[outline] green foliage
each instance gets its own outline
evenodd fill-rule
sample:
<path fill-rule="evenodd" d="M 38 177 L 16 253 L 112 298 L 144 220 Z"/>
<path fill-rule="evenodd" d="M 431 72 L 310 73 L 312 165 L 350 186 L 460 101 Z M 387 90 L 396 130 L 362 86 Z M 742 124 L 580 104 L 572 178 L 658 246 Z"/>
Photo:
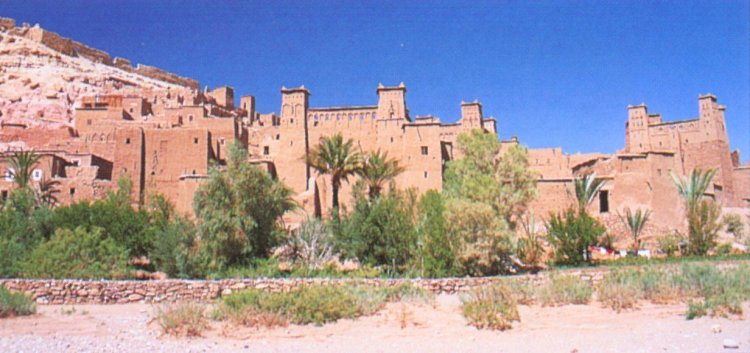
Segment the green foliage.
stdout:
<path fill-rule="evenodd" d="M 32 191 L 27 188 L 14 190 L 0 207 L 0 277 L 16 277 L 20 271 L 20 264 L 37 245 L 47 239 L 53 233 L 54 224 L 51 210 L 45 206 L 37 205 Z"/>
<path fill-rule="evenodd" d="M 474 275 L 489 275 L 507 272 L 512 263 L 511 258 L 514 252 L 516 221 L 526 210 L 528 204 L 536 194 L 535 175 L 528 167 L 527 151 L 524 147 L 513 145 L 502 151 L 502 145 L 494 135 L 476 129 L 468 133 L 459 135 L 457 148 L 464 157 L 448 163 L 445 174 L 444 193 L 446 197 L 446 220 L 450 237 L 456 240 L 458 256 L 463 272 Z"/>
<path fill-rule="evenodd" d="M 518 312 L 516 301 L 510 288 L 505 285 L 496 285 L 492 286 L 482 286 L 473 289 L 461 298 L 463 315 L 468 320 L 470 325 L 483 329 L 499 330 L 503 331 L 512 328 L 512 321 L 520 321 L 520 316 Z"/>
<path fill-rule="evenodd" d="M 331 176 L 332 186 L 332 205 L 334 209 L 338 209 L 339 205 L 338 194 L 342 181 L 348 181 L 349 177 L 360 173 L 363 165 L 363 158 L 361 154 L 354 149 L 354 142 L 350 139 L 344 140 L 343 136 L 339 133 L 329 137 L 325 137 L 321 139 L 320 144 L 314 147 L 305 157 L 308 165 L 321 174 L 327 174 Z"/>
<path fill-rule="evenodd" d="M 548 240 L 555 250 L 555 262 L 558 264 L 580 264 L 586 262 L 591 263 L 591 255 L 589 251 L 589 247 L 596 244 L 599 238 L 607 229 L 600 222 L 583 211 L 577 211 L 571 208 L 559 215 L 552 214 L 547 226 L 548 234 Z"/>
<path fill-rule="evenodd" d="M 308 218 L 299 227 L 291 233 L 283 246 L 287 256 L 291 258 L 296 264 L 305 267 L 315 269 L 321 268 L 327 263 L 335 259 L 334 249 L 335 243 L 333 236 L 329 230 L 323 222 L 316 218 Z"/>
<path fill-rule="evenodd" d="M 278 260 L 274 258 L 267 259 L 257 258 L 252 260 L 250 264 L 229 268 L 219 272 L 213 272 L 208 275 L 207 278 L 217 279 L 222 278 L 326 278 L 375 278 L 382 277 L 382 273 L 378 268 L 374 268 L 370 266 L 360 266 L 359 268 L 345 271 L 337 268 L 335 264 L 327 264 L 318 268 L 297 265 L 287 269 L 282 269 Z"/>
<path fill-rule="evenodd" d="M 448 234 L 446 222 L 444 216 L 446 211 L 445 202 L 441 194 L 432 189 L 423 194 L 419 202 L 418 208 L 417 237 L 416 265 L 419 269 L 419 275 L 423 277 L 442 277 L 456 274 L 457 270 L 455 246 Z"/>
<path fill-rule="evenodd" d="M 683 240 L 683 238 L 680 234 L 675 232 L 664 235 L 658 238 L 658 244 L 660 249 L 669 257 L 673 257 L 680 249 L 680 244 Z"/>
<path fill-rule="evenodd" d="M 623 224 L 630 230 L 633 241 L 633 249 L 636 255 L 641 246 L 640 234 L 641 234 L 651 215 L 651 210 L 644 211 L 638 209 L 634 212 L 628 207 L 624 216 L 618 213 L 618 216 Z"/>
<path fill-rule="evenodd" d="M 563 275 L 552 273 L 549 280 L 540 286 L 537 290 L 536 297 L 543 306 L 552 306 L 572 304 L 586 304 L 590 301 L 593 291 L 590 285 L 584 282 L 575 276 L 569 275 Z"/>
<path fill-rule="evenodd" d="M 736 214 L 729 214 L 723 217 L 723 223 L 726 227 L 726 231 L 734 235 L 736 239 L 742 239 L 744 235 L 744 224 L 740 216 Z"/>
<path fill-rule="evenodd" d="M 360 173 L 364 181 L 368 188 L 368 194 L 371 199 L 379 196 L 385 184 L 391 181 L 404 171 L 404 167 L 400 165 L 397 159 L 388 158 L 387 152 L 382 152 L 379 150 L 375 152 L 371 152 L 364 156 L 362 167 Z"/>
<path fill-rule="evenodd" d="M 121 278 L 126 275 L 127 255 L 127 250 L 112 239 L 103 237 L 101 228 L 95 228 L 87 230 L 81 226 L 72 231 L 64 228 L 58 229 L 50 240 L 38 246 L 21 265 L 25 276 L 31 278 L 80 278 L 84 279 L 103 278 Z"/>
<path fill-rule="evenodd" d="M 536 269 L 540 268 L 545 260 L 546 254 L 544 236 L 537 231 L 535 218 L 532 215 L 527 221 L 520 223 L 522 224 L 523 234 L 518 240 L 518 248 L 517 252 L 519 260 L 528 268 L 532 269 Z"/>
<path fill-rule="evenodd" d="M 716 169 L 710 169 L 704 172 L 700 169 L 694 169 L 689 178 L 682 178 L 673 173 L 670 174 L 677 189 L 679 194 L 686 203 L 686 207 L 689 212 L 698 206 L 703 199 L 704 195 L 717 171 Z"/>
<path fill-rule="evenodd" d="M 411 210 L 407 208 L 408 203 L 404 193 L 393 190 L 371 201 L 359 192 L 355 192 L 355 203 L 353 211 L 349 215 L 341 216 L 335 211 L 331 221 L 337 248 L 345 258 L 358 258 L 363 264 L 386 267 L 390 272 L 401 273 L 408 270 L 407 266 L 415 253 L 417 239 L 413 223 Z"/>
<path fill-rule="evenodd" d="M 714 266 L 683 265 L 681 274 L 674 279 L 684 296 L 691 296 L 698 297 L 699 301 L 690 301 L 686 318 L 690 319 L 706 315 L 716 316 L 743 315 L 742 303 L 750 299 L 750 266 L 743 264 L 735 269 L 720 270 Z"/>
<path fill-rule="evenodd" d="M 703 256 L 707 254 L 709 250 L 713 248 L 716 244 L 716 240 L 718 233 L 722 226 L 719 221 L 720 213 L 719 207 L 709 200 L 702 200 L 694 207 L 689 210 L 688 217 L 688 254 Z"/>
<path fill-rule="evenodd" d="M 223 297 L 214 315 L 220 319 L 226 319 L 239 315 L 268 313 L 276 315 L 286 321 L 296 324 L 307 324 L 312 323 L 319 325 L 330 322 L 334 322 L 342 318 L 353 318 L 374 313 L 381 308 L 388 301 L 399 300 L 412 290 L 402 289 L 389 289 L 364 286 L 343 285 L 339 286 L 329 285 L 303 285 L 290 291 L 279 293 L 272 293 L 257 289 L 246 290 L 238 293 Z M 256 321 L 246 319 L 242 321 Z"/>
<path fill-rule="evenodd" d="M 31 180 L 33 170 L 41 158 L 41 156 L 37 154 L 32 150 L 22 151 L 14 152 L 8 159 L 8 163 L 11 169 L 11 175 L 16 185 L 21 189 L 27 188 Z"/>
<path fill-rule="evenodd" d="M 202 184 L 195 195 L 194 206 L 198 224 L 198 233 L 202 242 L 202 249 L 211 260 L 209 267 L 212 271 L 245 263 L 252 257 L 266 257 L 271 249 L 277 244 L 282 229 L 279 223 L 283 214 L 296 208 L 291 196 L 293 192 L 280 182 L 272 179 L 268 174 L 247 161 L 247 151 L 238 144 L 233 144 L 230 149 L 229 161 L 226 170 L 222 170 L 218 167 L 213 167 L 209 173 L 208 181 Z"/>
<path fill-rule="evenodd" d="M 4 286 L 0 286 L 0 318 L 5 318 L 9 317 L 30 315 L 36 313 L 36 306 L 32 298 L 22 293 L 12 292 L 5 288 Z"/>
<path fill-rule="evenodd" d="M 578 212 L 585 212 L 586 208 L 591 204 L 598 194 L 603 186 L 607 183 L 602 179 L 596 179 L 596 173 L 589 173 L 591 174 L 586 174 L 578 178 L 574 179 L 574 187 L 575 197 L 578 203 Z"/>

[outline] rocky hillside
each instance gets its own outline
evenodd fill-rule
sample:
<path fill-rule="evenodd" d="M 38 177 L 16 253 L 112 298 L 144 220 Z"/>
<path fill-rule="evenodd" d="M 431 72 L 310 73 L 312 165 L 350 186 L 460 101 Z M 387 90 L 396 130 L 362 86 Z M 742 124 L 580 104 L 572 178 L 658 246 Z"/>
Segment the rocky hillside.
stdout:
<path fill-rule="evenodd" d="M 159 69 L 142 65 L 132 68 L 127 60 L 121 59 L 109 60 L 108 54 L 42 29 L 37 26 L 31 27 L 27 25 L 16 27 L 13 20 L 0 18 L 0 125 L 17 124 L 33 127 L 61 128 L 72 125 L 74 106 L 79 97 L 108 93 L 126 93 L 144 90 L 198 89 L 198 82 L 177 76 Z"/>

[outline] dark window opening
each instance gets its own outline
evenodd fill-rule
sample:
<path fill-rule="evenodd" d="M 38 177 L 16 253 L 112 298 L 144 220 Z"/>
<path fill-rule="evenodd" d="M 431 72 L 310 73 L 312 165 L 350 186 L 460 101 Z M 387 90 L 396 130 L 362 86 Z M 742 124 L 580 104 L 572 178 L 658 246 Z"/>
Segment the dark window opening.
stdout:
<path fill-rule="evenodd" d="M 265 155 L 269 155 L 270 153 L 270 151 L 269 146 L 264 146 L 263 150 L 263 154 Z"/>
<path fill-rule="evenodd" d="M 600 191 L 599 198 L 600 203 L 599 208 L 600 213 L 605 213 L 609 212 L 608 191 Z"/>
<path fill-rule="evenodd" d="M 276 134 L 276 138 L 275 136 L 276 140 L 278 140 L 280 139 L 280 134 Z"/>
<path fill-rule="evenodd" d="M 70 188 L 69 192 L 70 196 L 74 196 L 76 191 L 76 189 L 74 188 Z"/>
<path fill-rule="evenodd" d="M 192 175 L 195 175 L 196 174 L 196 170 L 192 170 Z"/>
<path fill-rule="evenodd" d="M 126 144 L 130 144 L 131 142 L 130 138 L 126 138 L 125 142 Z"/>
<path fill-rule="evenodd" d="M 426 146 L 422 146 L 421 149 L 421 154 L 424 155 L 428 155 L 428 147 Z"/>
<path fill-rule="evenodd" d="M 198 138 L 194 138 L 194 144 L 198 144 L 199 140 Z"/>
<path fill-rule="evenodd" d="M 2 190 L 0 193 L 0 200 L 4 201 L 5 200 L 8 198 L 8 191 L 6 190 Z"/>
<path fill-rule="evenodd" d="M 424 171 L 424 177 L 425 179 L 428 178 L 428 172 L 426 171 Z"/>
<path fill-rule="evenodd" d="M 92 125 L 92 120 L 90 119 L 87 120 L 87 125 Z"/>

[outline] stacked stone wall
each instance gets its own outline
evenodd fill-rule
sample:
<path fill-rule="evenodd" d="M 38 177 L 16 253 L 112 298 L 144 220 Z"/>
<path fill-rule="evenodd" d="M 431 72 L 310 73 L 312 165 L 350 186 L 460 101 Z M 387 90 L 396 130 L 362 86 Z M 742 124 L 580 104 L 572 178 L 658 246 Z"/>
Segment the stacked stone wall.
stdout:
<path fill-rule="evenodd" d="M 271 292 L 279 292 L 288 291 L 303 285 L 319 284 L 338 286 L 345 284 L 366 284 L 380 287 L 387 286 L 395 286 L 405 283 L 411 283 L 431 291 L 436 294 L 455 294 L 478 286 L 494 284 L 507 279 L 525 282 L 538 287 L 551 272 L 543 272 L 538 274 L 507 277 L 449 278 L 433 279 L 343 279 L 309 278 L 271 279 L 266 278 L 211 280 L 169 280 L 153 281 L 107 280 L 90 281 L 82 280 L 7 279 L 0 280 L 0 284 L 11 290 L 24 292 L 30 295 L 40 304 L 119 304 L 143 302 L 150 303 L 181 301 L 192 301 L 207 302 L 226 295 L 249 288 L 262 289 Z M 611 270 L 608 268 L 566 270 L 563 274 L 574 276 L 593 285 L 598 285 Z M 750 263 L 750 261 L 729 261 L 713 264 L 719 268 L 733 268 L 742 263 Z M 681 265 L 669 265 L 665 267 L 672 270 L 679 269 Z"/>

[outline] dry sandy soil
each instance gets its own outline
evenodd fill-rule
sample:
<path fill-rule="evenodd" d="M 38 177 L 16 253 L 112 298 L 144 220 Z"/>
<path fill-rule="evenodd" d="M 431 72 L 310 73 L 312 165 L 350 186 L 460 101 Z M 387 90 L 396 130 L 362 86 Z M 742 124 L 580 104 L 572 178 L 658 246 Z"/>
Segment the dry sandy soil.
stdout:
<path fill-rule="evenodd" d="M 520 306 L 521 321 L 512 330 L 503 332 L 478 330 L 465 324 L 458 296 L 438 296 L 435 305 L 412 303 L 394 303 L 376 315 L 355 320 L 345 320 L 319 327 L 310 325 L 271 329 L 240 329 L 215 322 L 202 338 L 178 339 L 161 335 L 158 325 L 151 321 L 156 307 L 146 304 L 112 305 L 78 305 L 71 314 L 71 306 L 41 306 L 35 316 L 0 320 L 0 352 L 232 352 L 236 351 L 271 352 L 580 352 L 750 352 L 750 322 L 746 319 L 703 318 L 687 321 L 684 317 L 685 305 L 658 306 L 644 303 L 639 309 L 618 314 L 595 304 L 585 306 L 575 305 L 552 308 Z M 726 338 L 739 342 L 739 349 L 724 349 L 723 342 Z"/>

